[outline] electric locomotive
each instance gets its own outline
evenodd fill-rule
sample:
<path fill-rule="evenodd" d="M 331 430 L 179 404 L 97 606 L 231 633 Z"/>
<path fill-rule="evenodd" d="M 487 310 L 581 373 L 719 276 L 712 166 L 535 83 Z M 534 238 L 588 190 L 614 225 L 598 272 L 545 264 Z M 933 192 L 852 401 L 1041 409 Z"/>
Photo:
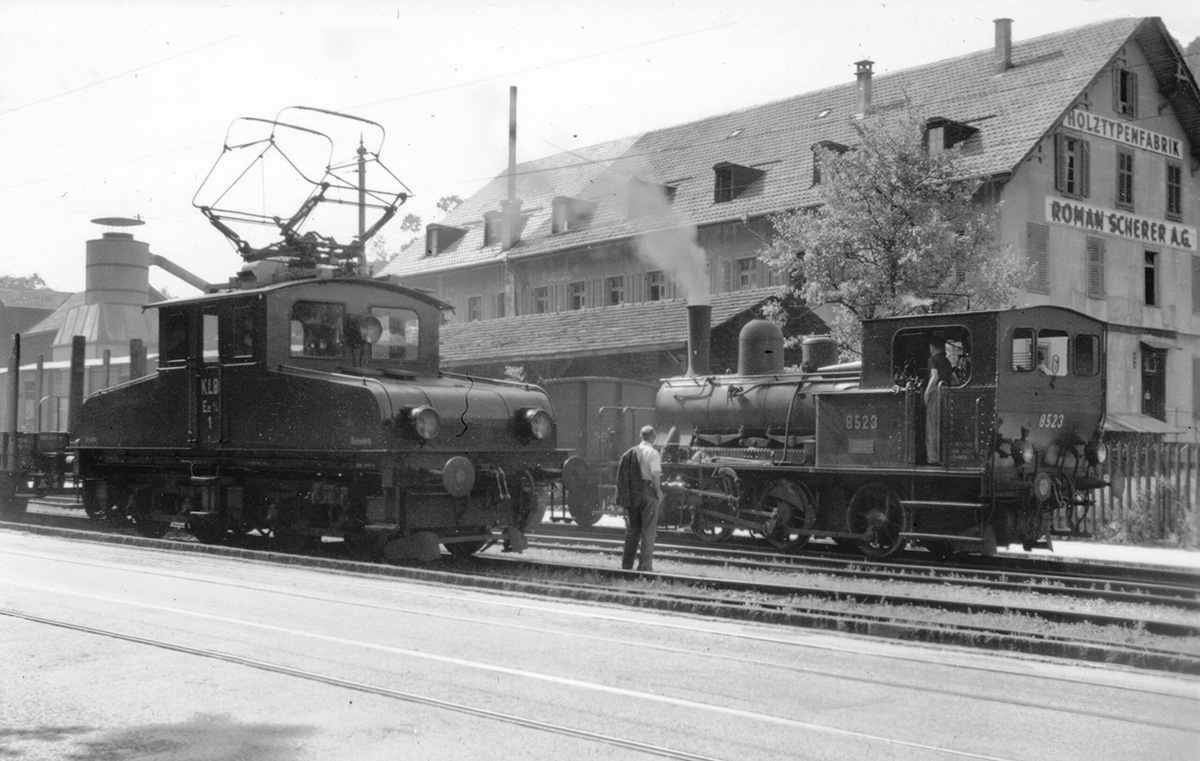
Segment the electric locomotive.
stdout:
<path fill-rule="evenodd" d="M 398 559 L 436 556 L 439 542 L 456 555 L 472 554 L 502 531 L 509 547 L 522 548 L 521 530 L 540 519 L 537 491 L 562 472 L 551 402 L 540 387 L 440 372 L 439 329 L 446 304 L 428 294 L 369 277 L 362 246 L 409 196 L 398 180 L 387 191 L 365 187 L 365 165 L 378 159 L 359 138 L 375 123 L 315 109 L 296 109 L 295 121 L 252 119 L 236 140 L 228 138 L 220 161 L 204 184 L 213 200 L 196 202 L 202 213 L 232 241 L 247 264 L 228 285 L 198 296 L 159 303 L 158 372 L 97 393 L 83 402 L 77 421 L 77 462 L 84 503 L 91 515 L 129 514 L 142 534 L 162 536 L 172 523 L 184 523 L 201 542 L 218 542 L 240 535 L 262 536 L 288 551 L 321 538 L 340 537 L 357 557 Z M 218 179 L 222 173 L 236 184 L 259 173 L 246 171 L 279 152 L 307 195 L 293 196 L 294 214 L 253 213 L 226 204 L 235 194 Z M 360 147 L 346 165 L 328 160 L 323 173 L 309 169 L 285 138 L 321 145 L 337 142 L 299 117 L 349 118 Z M 312 225 L 329 220 L 330 205 L 342 204 L 359 214 L 358 237 L 346 244 Z M 262 246 L 242 237 L 246 225 L 266 225 L 280 240 Z M 368 211 L 379 218 L 369 229 L 363 220 Z M 232 156 L 234 165 L 216 170 Z"/>
<path fill-rule="evenodd" d="M 783 339 L 778 327 L 767 321 L 748 322 L 740 337 L 738 373 L 714 376 L 707 371 L 708 318 L 704 307 L 689 307 L 691 365 L 686 375 L 663 381 L 655 405 L 669 503 L 692 510 L 694 532 L 703 539 L 719 542 L 737 528 L 756 532 L 780 548 L 799 548 L 814 536 L 830 537 L 871 557 L 890 556 L 912 541 L 942 555 L 958 552 L 994 554 L 999 545 L 1048 546 L 1054 513 L 1089 509 L 1095 490 L 1107 485 L 1099 473 L 1107 453 L 1101 438 L 1105 403 L 1105 324 L 1073 310 L 1052 306 L 878 319 L 863 322 L 862 363 L 784 370 Z M 954 372 L 945 382 L 930 415 L 923 401 L 930 340 L 943 340 Z M 926 451 L 927 418 L 936 435 L 937 456 L 931 463 Z"/>

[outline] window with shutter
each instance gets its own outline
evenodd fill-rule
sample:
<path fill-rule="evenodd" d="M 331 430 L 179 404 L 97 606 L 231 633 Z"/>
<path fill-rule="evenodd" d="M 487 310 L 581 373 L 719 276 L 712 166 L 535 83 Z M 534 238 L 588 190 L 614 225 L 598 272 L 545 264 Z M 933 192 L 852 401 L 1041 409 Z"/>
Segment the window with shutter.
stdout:
<path fill-rule="evenodd" d="M 1166 216 L 1171 219 L 1178 220 L 1182 219 L 1182 167 L 1178 164 L 1168 162 L 1166 166 Z"/>
<path fill-rule="evenodd" d="M 1031 273 L 1028 285 L 1029 291 L 1048 292 L 1048 242 L 1049 226 L 1045 224 L 1033 223 L 1027 223 L 1027 247 L 1028 257 Z"/>
<path fill-rule="evenodd" d="M 1088 296 L 1092 298 L 1104 298 L 1106 294 L 1105 289 L 1105 247 L 1103 239 L 1090 237 L 1087 240 L 1088 272 Z"/>
<path fill-rule="evenodd" d="M 1117 206 L 1132 210 L 1134 203 L 1134 191 L 1133 187 L 1134 177 L 1134 155 L 1130 152 L 1118 150 L 1117 155 L 1117 189 L 1116 202 Z"/>
<path fill-rule="evenodd" d="M 1087 197 L 1089 193 L 1089 176 L 1090 148 L 1087 142 L 1072 135 L 1059 133 L 1056 137 L 1056 154 L 1055 158 L 1056 178 L 1056 189 L 1066 195 L 1076 197 Z"/>
<path fill-rule="evenodd" d="M 1126 68 L 1116 68 L 1114 72 L 1113 82 L 1114 86 L 1114 111 L 1125 116 L 1136 117 L 1137 113 L 1137 76 L 1135 72 Z"/>

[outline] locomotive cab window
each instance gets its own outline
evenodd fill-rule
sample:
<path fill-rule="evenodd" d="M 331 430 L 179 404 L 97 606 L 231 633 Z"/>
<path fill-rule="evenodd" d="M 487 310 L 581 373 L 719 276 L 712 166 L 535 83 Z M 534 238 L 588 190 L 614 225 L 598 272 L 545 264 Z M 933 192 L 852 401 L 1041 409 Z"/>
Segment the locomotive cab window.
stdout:
<path fill-rule="evenodd" d="M 898 331 L 893 339 L 893 376 L 897 385 L 924 384 L 929 378 L 930 342 L 937 339 L 944 343 L 944 351 L 952 369 L 951 379 L 943 379 L 952 387 L 964 386 L 971 378 L 971 336 L 967 328 L 960 326 L 939 326 L 933 328 L 907 329 Z"/>
<path fill-rule="evenodd" d="M 160 316 L 160 364 L 164 366 L 181 366 L 187 363 L 189 344 L 188 313 L 180 311 L 164 311 Z"/>
<path fill-rule="evenodd" d="M 297 301 L 293 306 L 291 318 L 291 356 L 339 358 L 344 357 L 344 336 L 345 310 L 342 304 Z"/>
<path fill-rule="evenodd" d="M 257 327 L 251 310 L 247 308 L 237 308 L 224 322 L 224 328 L 221 351 L 222 361 L 229 362 L 249 362 L 254 359 L 257 340 Z"/>
<path fill-rule="evenodd" d="M 202 359 L 205 364 L 218 363 L 219 355 L 219 338 L 220 320 L 216 314 L 202 314 Z"/>
<path fill-rule="evenodd" d="M 1069 371 L 1068 358 L 1069 334 L 1060 330 L 1049 329 L 1038 331 L 1028 328 L 1018 328 L 1013 331 L 1012 348 L 1012 369 L 1016 372 L 1031 372 L 1035 370 L 1044 375 L 1059 377 L 1067 375 Z"/>
<path fill-rule="evenodd" d="M 1079 334 L 1074 337 L 1074 374 L 1080 376 L 1093 376 L 1098 374 L 1100 370 L 1100 343 L 1099 336 L 1091 334 Z"/>
<path fill-rule="evenodd" d="M 416 360 L 418 355 L 420 332 L 419 320 L 415 311 L 407 309 L 377 307 L 371 309 L 371 314 L 378 319 L 382 328 L 380 339 L 371 346 L 371 358 L 378 360 Z"/>

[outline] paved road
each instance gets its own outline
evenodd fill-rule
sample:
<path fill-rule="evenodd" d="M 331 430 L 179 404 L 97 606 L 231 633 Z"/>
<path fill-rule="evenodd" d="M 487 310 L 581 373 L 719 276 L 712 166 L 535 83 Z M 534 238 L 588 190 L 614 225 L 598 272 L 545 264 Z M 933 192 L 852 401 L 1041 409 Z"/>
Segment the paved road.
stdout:
<path fill-rule="evenodd" d="M 1196 759 L 1200 748 L 1200 679 L 964 651 L 947 651 L 769 627 L 528 598 L 215 557 L 79 542 L 0 529 L 0 613 L 0 631 L 0 757 L 24 759 L 134 759 L 290 761 L 294 759 L 622 759 L 702 757 L 724 759 L 1056 759 Z"/>

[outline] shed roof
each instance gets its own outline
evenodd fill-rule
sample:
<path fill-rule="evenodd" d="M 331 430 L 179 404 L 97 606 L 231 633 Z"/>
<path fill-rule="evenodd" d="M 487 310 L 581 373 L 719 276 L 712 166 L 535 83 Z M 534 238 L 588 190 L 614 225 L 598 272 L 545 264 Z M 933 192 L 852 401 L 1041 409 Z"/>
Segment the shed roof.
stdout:
<path fill-rule="evenodd" d="M 682 350 L 687 344 L 687 301 L 674 299 L 624 304 L 602 308 L 522 316 L 447 325 L 441 329 L 441 358 L 443 367 L 506 362 L 522 362 L 584 356 L 598 356 L 664 350 Z M 712 295 L 712 326 L 718 326 L 782 294 L 779 288 L 762 288 Z"/>

